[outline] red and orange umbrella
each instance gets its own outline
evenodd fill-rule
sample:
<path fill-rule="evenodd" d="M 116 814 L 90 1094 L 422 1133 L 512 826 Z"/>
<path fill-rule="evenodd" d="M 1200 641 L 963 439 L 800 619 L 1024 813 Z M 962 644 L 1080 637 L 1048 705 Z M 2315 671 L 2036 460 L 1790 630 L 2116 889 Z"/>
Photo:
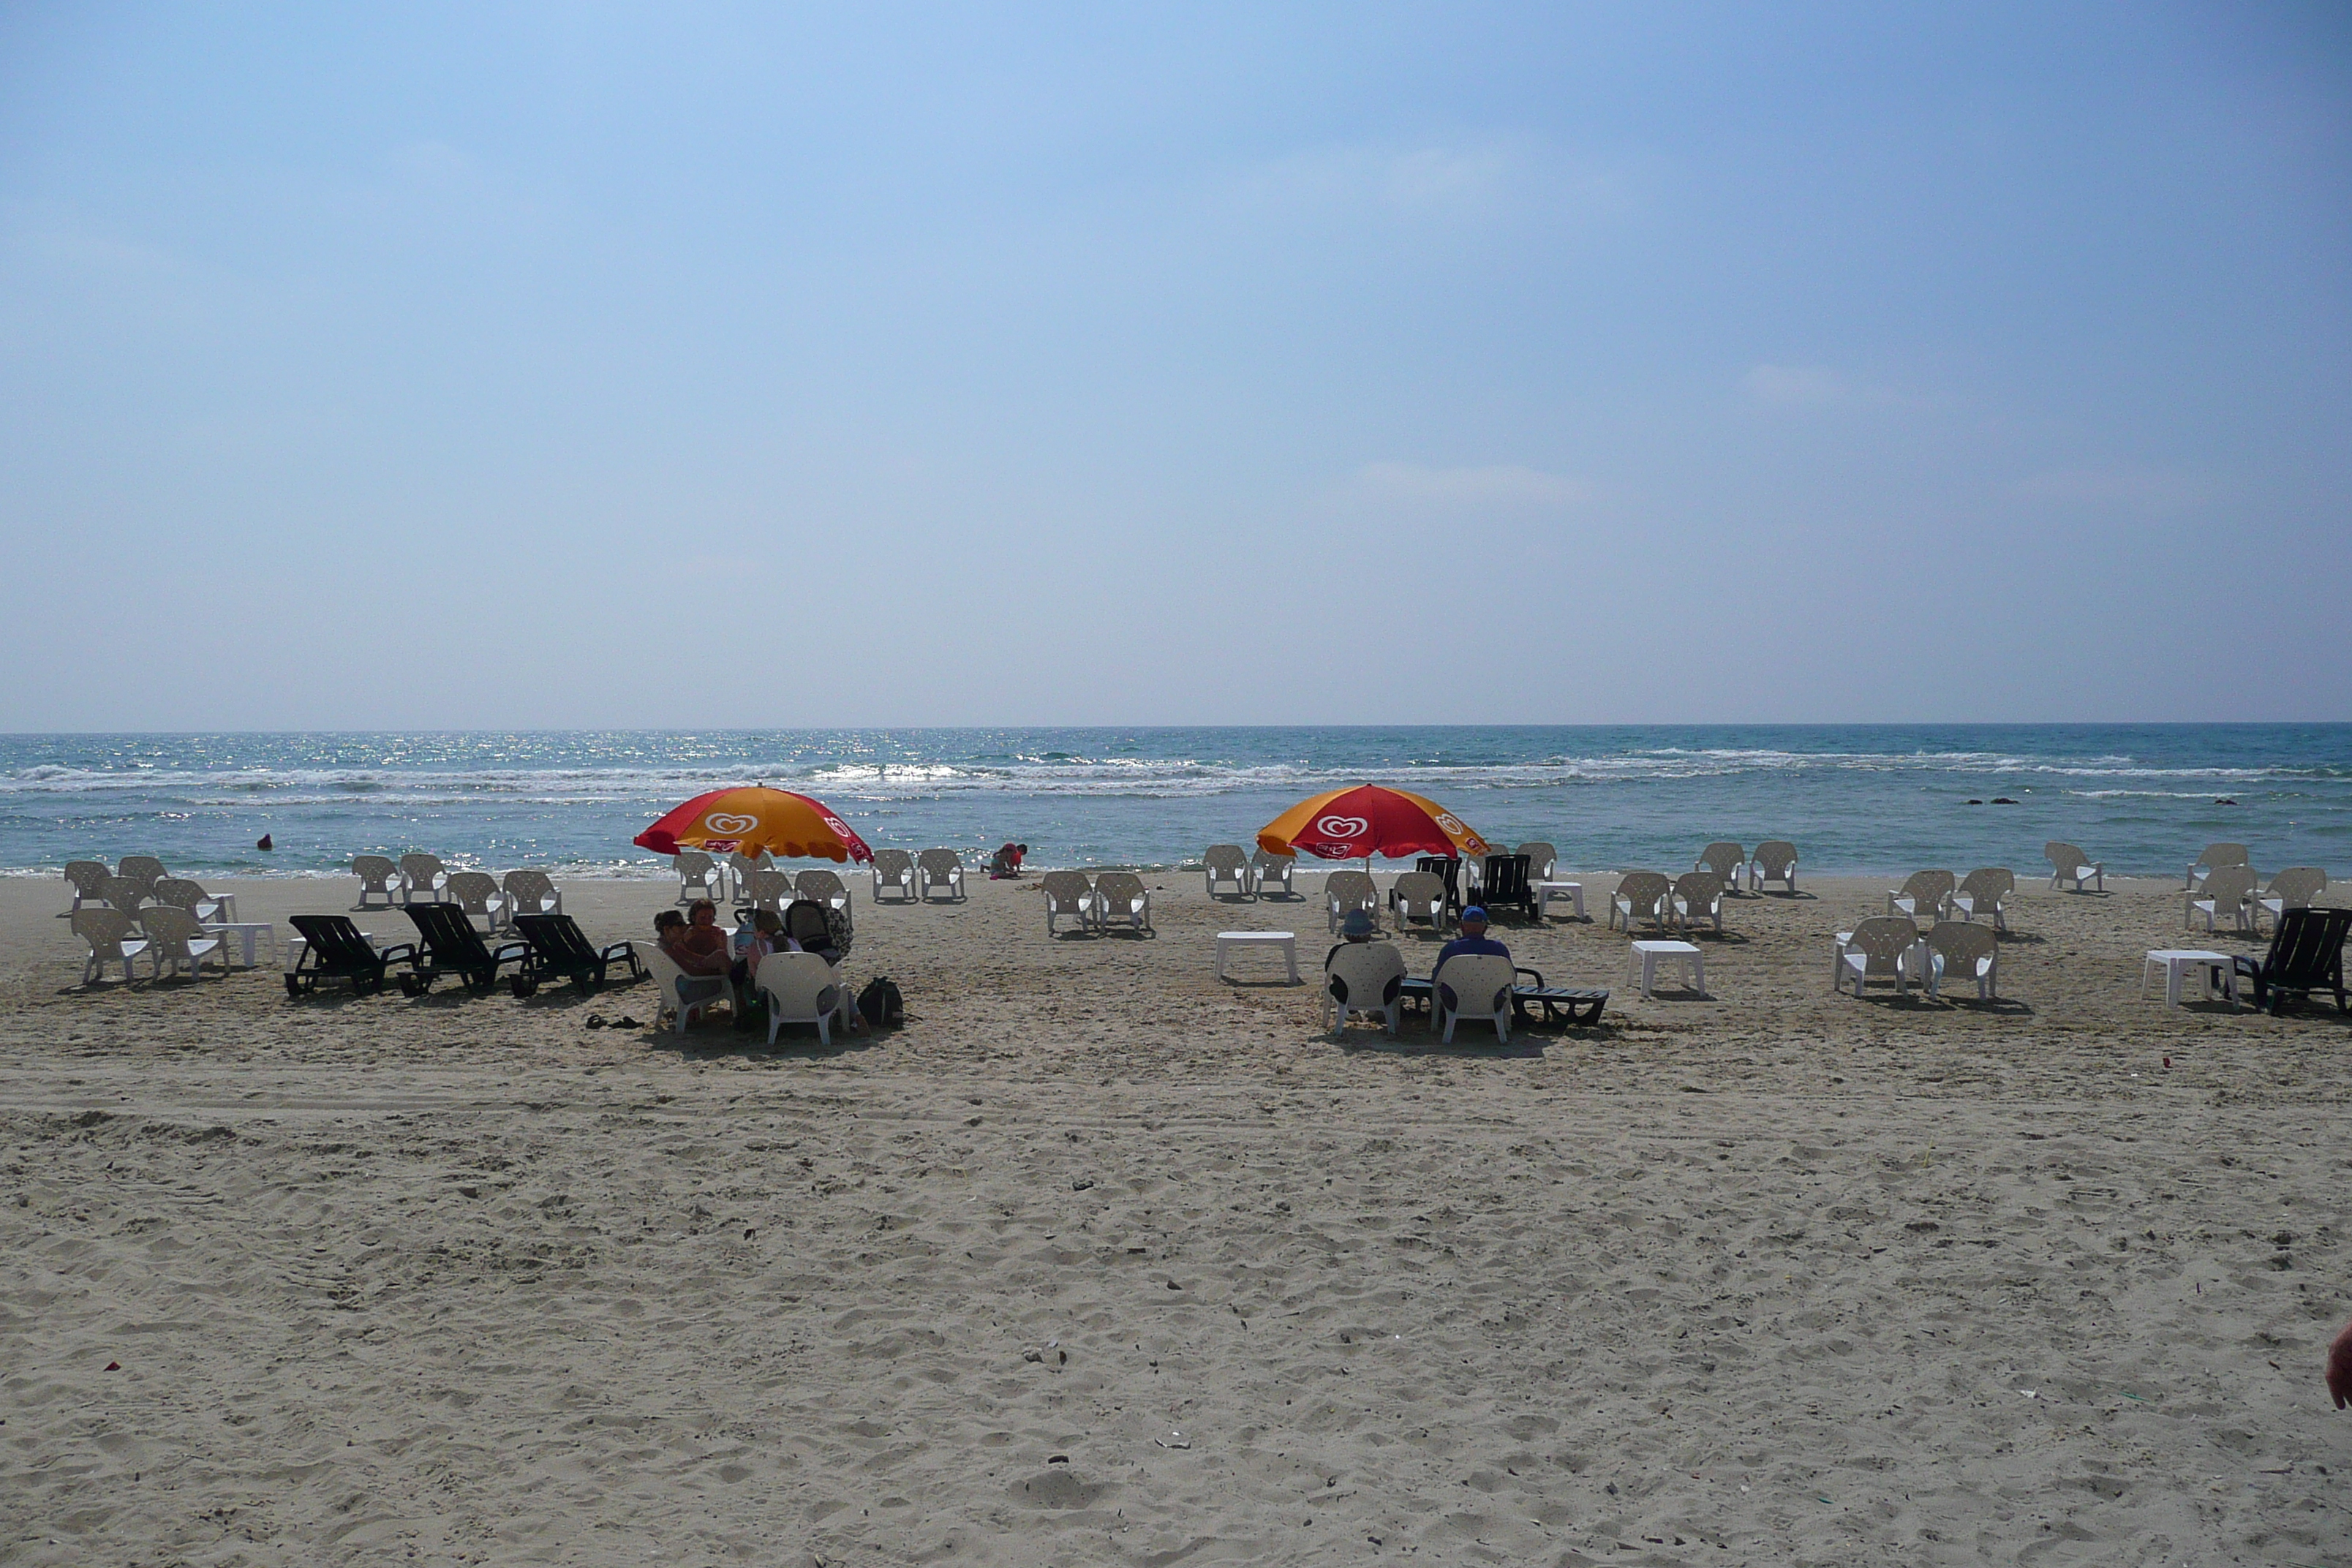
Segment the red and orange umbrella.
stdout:
<path fill-rule="evenodd" d="M 870 862 L 873 852 L 845 823 L 823 804 L 804 795 L 764 786 L 723 789 L 700 795 L 671 810 L 634 840 L 636 845 L 658 854 L 674 855 L 683 848 L 721 854 L 740 852 L 754 858 L 763 852 L 783 858 L 814 858 L 835 861 Z"/>
<path fill-rule="evenodd" d="M 1409 792 L 1369 784 L 1327 792 L 1298 803 L 1268 824 L 1258 835 L 1259 847 L 1274 856 L 1304 852 L 1324 859 L 1425 855 L 1469 858 L 1487 854 L 1490 846 L 1458 818 L 1434 802 Z"/>

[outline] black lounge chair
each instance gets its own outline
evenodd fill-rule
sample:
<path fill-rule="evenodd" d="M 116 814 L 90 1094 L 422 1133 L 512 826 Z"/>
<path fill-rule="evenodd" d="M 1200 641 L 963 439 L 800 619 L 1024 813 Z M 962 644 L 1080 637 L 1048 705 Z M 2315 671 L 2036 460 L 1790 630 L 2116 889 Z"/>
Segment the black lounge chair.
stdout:
<path fill-rule="evenodd" d="M 1533 1024 L 1530 1005 L 1541 1006 L 1544 1023 L 1581 1026 L 1598 1024 L 1611 993 L 1605 988 L 1549 987 L 1539 972 L 1518 965 L 1515 973 L 1533 978 L 1534 984 L 1515 984 L 1513 994 L 1513 1015 L 1517 1021 Z M 1432 978 L 1407 978 L 1402 982 L 1399 996 L 1400 1005 L 1425 1014 L 1433 1007 L 1433 985 Z"/>
<path fill-rule="evenodd" d="M 405 909 L 418 928 L 426 954 L 412 961 L 411 970 L 398 977 L 403 992 L 413 996 L 425 994 L 444 974 L 458 975 L 474 993 L 484 994 L 495 987 L 500 968 L 511 963 L 520 969 L 532 950 L 526 942 L 505 942 L 491 949 L 459 905 L 415 902 Z"/>
<path fill-rule="evenodd" d="M 2252 977 L 2256 1009 L 2268 1005 L 2273 1016 L 2280 1016 L 2289 995 L 2307 1003 L 2315 993 L 2333 992 L 2340 1011 L 2352 1011 L 2343 976 L 2343 951 L 2348 933 L 2352 933 L 2352 909 L 2306 908 L 2284 910 L 2267 955 L 2259 962 L 2241 955 L 2233 959 L 2236 973 Z"/>
<path fill-rule="evenodd" d="M 512 994 L 520 998 L 533 994 L 540 984 L 552 978 L 570 978 L 584 991 L 594 993 L 605 984 L 610 967 L 625 963 L 632 982 L 642 977 L 645 970 L 627 940 L 599 948 L 590 943 L 574 920 L 565 914 L 518 914 L 515 923 L 530 949 L 520 973 L 509 977 Z"/>
<path fill-rule="evenodd" d="M 1484 863 L 1480 903 L 1491 915 L 1508 908 L 1531 921 L 1539 918 L 1539 905 L 1529 876 L 1530 856 L 1517 854 L 1488 855 Z"/>
<path fill-rule="evenodd" d="M 413 964 L 417 952 L 414 943 L 392 943 L 379 951 L 346 915 L 294 915 L 290 921 L 305 942 L 305 950 L 295 970 L 285 974 L 284 983 L 289 999 L 314 992 L 320 980 L 338 979 L 347 981 L 355 992 L 382 990 L 391 963 L 405 961 Z"/>

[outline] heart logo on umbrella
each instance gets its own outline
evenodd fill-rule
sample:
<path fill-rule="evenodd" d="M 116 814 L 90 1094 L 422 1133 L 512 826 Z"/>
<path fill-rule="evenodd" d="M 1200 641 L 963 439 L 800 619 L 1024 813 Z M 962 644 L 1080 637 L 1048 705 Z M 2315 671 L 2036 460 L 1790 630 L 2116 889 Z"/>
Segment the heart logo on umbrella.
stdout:
<path fill-rule="evenodd" d="M 749 834 L 760 825 L 757 816 L 716 812 L 704 818 L 704 828 L 709 834 L 740 837 Z"/>
<path fill-rule="evenodd" d="M 1450 813 L 1442 813 L 1433 819 L 1442 829 L 1451 836 L 1462 836 L 1468 831 L 1463 823 Z"/>
<path fill-rule="evenodd" d="M 1333 816 L 1321 818 L 1315 824 L 1315 831 L 1328 838 L 1338 840 L 1353 839 L 1369 832 L 1371 826 L 1368 818 L 1358 816 Z"/>

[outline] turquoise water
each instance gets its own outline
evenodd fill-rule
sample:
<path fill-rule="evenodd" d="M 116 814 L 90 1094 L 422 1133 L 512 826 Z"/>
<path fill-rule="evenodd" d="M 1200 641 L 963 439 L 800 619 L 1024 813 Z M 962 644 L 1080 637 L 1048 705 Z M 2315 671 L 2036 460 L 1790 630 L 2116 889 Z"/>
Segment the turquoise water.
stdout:
<path fill-rule="evenodd" d="M 56 870 L 66 859 L 152 853 L 188 874 L 321 873 L 344 868 L 354 852 L 431 849 L 455 864 L 547 866 L 570 874 L 652 872 L 656 864 L 629 840 L 670 805 L 711 787 L 765 781 L 825 800 L 872 845 L 982 850 L 1008 838 L 1030 844 L 1033 865 L 1183 864 L 1211 842 L 1241 841 L 1305 794 L 1369 779 L 1440 798 L 1490 840 L 1552 840 L 1569 867 L 1685 866 L 1708 839 L 1790 838 L 1813 870 L 1900 873 L 1926 865 L 2036 867 L 2048 838 L 2074 841 L 2117 871 L 2174 874 L 2209 840 L 2245 840 L 2260 869 L 2307 863 L 2352 876 L 2352 724 L 2116 726 L 1704 726 L 1520 728 L 948 729 L 895 731 L 0 736 L 0 870 Z M 2003 795 L 2018 805 L 1967 805 Z M 251 847 L 268 831 L 274 854 Z"/>

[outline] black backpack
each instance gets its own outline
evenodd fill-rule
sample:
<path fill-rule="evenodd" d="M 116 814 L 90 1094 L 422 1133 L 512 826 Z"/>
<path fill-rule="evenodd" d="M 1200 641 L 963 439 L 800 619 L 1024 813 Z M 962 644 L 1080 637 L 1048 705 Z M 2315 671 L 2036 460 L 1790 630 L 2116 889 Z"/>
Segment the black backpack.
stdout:
<path fill-rule="evenodd" d="M 878 977 L 869 982 L 857 997 L 856 1007 L 870 1027 L 876 1028 L 901 1026 L 905 1021 L 903 997 L 896 983 L 886 977 Z"/>

